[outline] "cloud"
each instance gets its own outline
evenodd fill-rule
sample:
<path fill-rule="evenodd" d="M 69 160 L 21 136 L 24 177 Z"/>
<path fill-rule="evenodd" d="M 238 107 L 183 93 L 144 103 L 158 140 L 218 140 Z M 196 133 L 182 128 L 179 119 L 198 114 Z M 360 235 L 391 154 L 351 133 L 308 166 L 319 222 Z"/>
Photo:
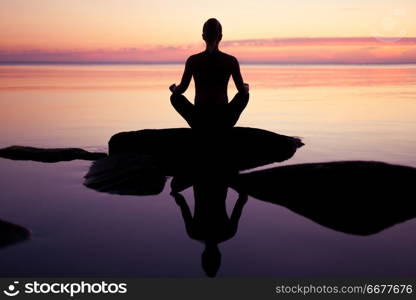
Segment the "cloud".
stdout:
<path fill-rule="evenodd" d="M 283 38 L 261 39 L 249 39 L 226 41 L 221 42 L 222 49 L 234 55 L 244 62 L 310 63 L 416 63 L 416 37 L 399 38 L 355 37 L 319 37 L 317 38 Z M 126 63 L 130 62 L 149 63 L 184 62 L 189 55 L 203 50 L 203 44 L 174 45 L 160 45 L 144 47 L 101 48 L 93 49 L 0 49 L 0 62 L 91 62 Z"/>
<path fill-rule="evenodd" d="M 227 41 L 225 41 L 221 44 L 226 47 L 253 46 L 272 47 L 305 46 L 319 46 L 326 45 L 330 46 L 343 45 L 343 46 L 350 45 L 368 45 L 366 46 L 376 45 L 380 46 L 384 43 L 396 45 L 416 45 L 416 38 L 412 37 L 405 38 L 389 37 L 331 37 L 309 38 L 282 38 L 260 39 L 250 39 Z"/>
<path fill-rule="evenodd" d="M 176 61 L 181 62 L 185 60 L 187 55 L 186 50 L 180 47 L 172 47 L 159 46 L 148 48 L 126 47 L 117 49 L 109 48 L 87 49 L 86 50 L 80 49 L 36 49 L 14 50 L 0 50 L 0 62 L 87 62 L 172 62 Z"/>

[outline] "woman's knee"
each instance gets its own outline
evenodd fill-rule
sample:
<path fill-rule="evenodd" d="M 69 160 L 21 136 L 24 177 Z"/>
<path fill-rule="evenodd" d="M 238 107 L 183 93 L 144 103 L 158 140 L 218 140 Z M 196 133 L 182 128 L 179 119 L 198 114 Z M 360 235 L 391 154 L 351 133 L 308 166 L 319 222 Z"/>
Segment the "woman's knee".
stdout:
<path fill-rule="evenodd" d="M 245 108 L 248 103 L 249 99 L 249 93 L 242 93 L 240 92 L 236 94 L 236 95 L 231 103 L 230 103 L 233 108 L 239 111 L 241 111 Z"/>
<path fill-rule="evenodd" d="M 183 95 L 177 94 L 172 93 L 170 97 L 171 104 L 174 106 L 176 106 L 181 99 L 179 98 Z"/>
<path fill-rule="evenodd" d="M 171 104 L 175 107 L 187 107 L 189 108 L 193 106 L 193 105 L 184 95 L 180 94 L 172 94 L 170 97 Z"/>
<path fill-rule="evenodd" d="M 240 98 L 242 102 L 248 102 L 250 95 L 249 93 L 244 92 L 240 92 L 237 94 L 240 94 L 239 97 Z"/>

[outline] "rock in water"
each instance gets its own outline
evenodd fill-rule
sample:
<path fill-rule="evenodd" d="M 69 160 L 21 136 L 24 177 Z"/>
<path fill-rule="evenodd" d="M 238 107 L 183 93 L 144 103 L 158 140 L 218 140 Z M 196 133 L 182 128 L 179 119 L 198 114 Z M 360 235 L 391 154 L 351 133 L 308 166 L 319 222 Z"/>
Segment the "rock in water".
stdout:
<path fill-rule="evenodd" d="M 0 220 L 0 248 L 8 246 L 25 240 L 29 239 L 30 235 L 30 232 L 26 228 L 7 222 Z"/>
<path fill-rule="evenodd" d="M 157 194 L 162 191 L 166 181 L 166 176 L 178 176 L 186 181 L 186 185 L 197 177 L 221 176 L 226 177 L 232 176 L 242 170 L 285 160 L 293 156 L 297 149 L 303 145 L 300 139 L 281 135 L 263 130 L 251 128 L 241 128 L 237 127 L 227 132 L 207 133 L 196 132 L 188 128 L 158 129 L 149 129 L 115 134 L 109 141 L 109 156 L 94 162 L 85 178 L 84 185 L 98 191 L 126 195 L 148 195 Z"/>
<path fill-rule="evenodd" d="M 113 135 L 109 142 L 109 156 L 124 153 L 132 153 L 142 155 L 151 155 L 169 175 L 191 168 L 201 167 L 204 163 L 208 166 L 229 164 L 232 169 L 242 170 L 252 168 L 276 162 L 280 162 L 291 158 L 299 147 L 303 145 L 299 138 L 281 135 L 264 130 L 253 128 L 235 127 L 226 132 L 208 133 L 200 133 L 188 128 L 156 129 L 150 129 L 128 132 L 123 132 Z"/>
<path fill-rule="evenodd" d="M 51 148 L 47 149 L 30 147 L 24 146 L 12 146 L 6 148 L 0 149 L 0 157 L 6 158 L 14 160 L 29 160 L 41 162 L 52 162 L 69 161 L 77 159 L 86 160 L 94 160 L 105 157 L 108 155 L 105 153 L 89 152 L 85 150 L 78 148 Z"/>
<path fill-rule="evenodd" d="M 94 162 L 85 176 L 84 185 L 97 191 L 123 195 L 152 195 L 159 194 L 163 189 L 166 181 L 166 177 L 153 161 L 152 157 L 148 156 L 131 154 L 121 154 L 109 156 Z"/>
<path fill-rule="evenodd" d="M 396 224 L 416 217 L 416 203 L 414 195 L 414 184 L 416 180 L 416 168 L 371 161 L 341 161 L 339 162 L 315 163 L 283 166 L 239 175 L 231 186 L 238 191 L 258 199 L 283 206 L 320 224 L 338 231 L 360 235 L 368 235 L 378 232 Z"/>

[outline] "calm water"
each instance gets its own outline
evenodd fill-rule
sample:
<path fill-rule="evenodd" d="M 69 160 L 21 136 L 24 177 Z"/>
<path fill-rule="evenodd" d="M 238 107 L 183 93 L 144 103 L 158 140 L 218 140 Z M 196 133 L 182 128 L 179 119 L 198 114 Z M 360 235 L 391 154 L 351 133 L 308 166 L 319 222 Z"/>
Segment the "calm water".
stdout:
<path fill-rule="evenodd" d="M 88 189 L 82 185 L 84 175 L 88 170 L 91 162 L 79 161 L 50 164 L 0 159 L 0 219 L 23 225 L 34 233 L 31 241 L 0 250 L 0 276 L 127 276 L 150 277 L 204 277 L 201 267 L 202 245 L 187 236 L 180 211 L 166 188 L 160 195 L 141 197 L 108 195 Z M 416 65 L 397 66 L 242 66 L 242 72 L 251 89 L 250 103 L 239 122 L 240 126 L 256 127 L 302 138 L 306 145 L 284 164 L 340 160 L 376 160 L 416 167 Z M 170 106 L 168 86 L 180 79 L 182 67 L 173 65 L 125 65 L 75 66 L 0 66 L 0 147 L 18 144 L 43 147 L 81 147 L 86 149 L 106 151 L 108 138 L 115 132 L 148 128 L 182 127 L 186 125 Z M 282 207 L 250 198 L 241 216 L 238 232 L 234 238 L 220 245 L 222 264 L 217 276 L 415 276 L 416 220 L 411 220 L 367 237 L 354 236 L 327 229 Z M 238 195 L 230 188 L 226 206 L 230 210 Z M 193 190 L 189 189 L 183 193 L 192 209 Z M 193 99 L 194 91 L 190 89 L 186 95 Z M 236 90 L 230 84 L 230 98 Z"/>

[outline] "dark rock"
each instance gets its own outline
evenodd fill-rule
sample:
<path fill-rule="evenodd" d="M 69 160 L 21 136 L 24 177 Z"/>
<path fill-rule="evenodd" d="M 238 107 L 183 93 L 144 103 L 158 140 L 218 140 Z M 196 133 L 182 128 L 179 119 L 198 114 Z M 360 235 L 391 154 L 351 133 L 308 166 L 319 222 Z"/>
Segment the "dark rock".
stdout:
<path fill-rule="evenodd" d="M 119 154 L 110 156 L 93 162 L 88 172 L 85 176 L 84 185 L 97 191 L 123 195 L 149 195 L 158 194 L 163 190 L 166 180 L 166 178 L 160 169 L 155 163 L 151 156 L 127 154 Z"/>
<path fill-rule="evenodd" d="M 41 162 L 52 162 L 69 161 L 77 159 L 86 160 L 94 160 L 102 158 L 108 155 L 105 153 L 89 152 L 82 149 L 76 148 L 54 148 L 46 149 L 30 147 L 22 146 L 12 146 L 6 148 L 0 149 L 0 157 L 6 158 L 14 160 L 29 160 Z"/>
<path fill-rule="evenodd" d="M 277 134 L 263 130 L 251 128 L 233 128 L 230 132 L 203 133 L 184 128 L 174 129 L 150 129 L 131 132 L 124 132 L 114 135 L 109 142 L 109 157 L 94 162 L 85 178 L 84 185 L 98 191 L 126 195 L 146 195 L 157 194 L 162 191 L 166 181 L 166 176 L 177 176 L 175 182 L 179 183 L 179 177 L 187 181 L 183 188 L 197 177 L 207 177 L 211 176 L 228 178 L 237 174 L 239 170 L 251 168 L 290 158 L 303 143 L 299 139 Z"/>
<path fill-rule="evenodd" d="M 226 132 L 200 133 L 188 128 L 156 129 L 149 129 L 137 131 L 119 133 L 111 137 L 109 144 L 109 154 L 132 153 L 142 155 L 151 155 L 167 175 L 173 175 L 190 169 L 220 166 L 226 164 L 232 169 L 241 170 L 252 168 L 276 162 L 280 162 L 291 158 L 299 147 L 303 145 L 300 139 L 282 135 L 260 129 L 236 127 Z"/>
<path fill-rule="evenodd" d="M 231 186 L 241 193 L 246 193 L 251 196 L 258 199 L 283 206 L 320 224 L 338 231 L 360 235 L 369 235 L 380 231 L 393 225 L 416 217 L 416 203 L 414 193 L 414 184 L 416 180 L 416 168 L 388 164 L 379 162 L 357 161 L 342 161 L 340 162 L 316 163 L 285 166 L 239 175 Z"/>
<path fill-rule="evenodd" d="M 0 248 L 8 246 L 16 243 L 21 242 L 30 238 L 30 231 L 23 227 L 7 222 L 0 220 Z"/>

